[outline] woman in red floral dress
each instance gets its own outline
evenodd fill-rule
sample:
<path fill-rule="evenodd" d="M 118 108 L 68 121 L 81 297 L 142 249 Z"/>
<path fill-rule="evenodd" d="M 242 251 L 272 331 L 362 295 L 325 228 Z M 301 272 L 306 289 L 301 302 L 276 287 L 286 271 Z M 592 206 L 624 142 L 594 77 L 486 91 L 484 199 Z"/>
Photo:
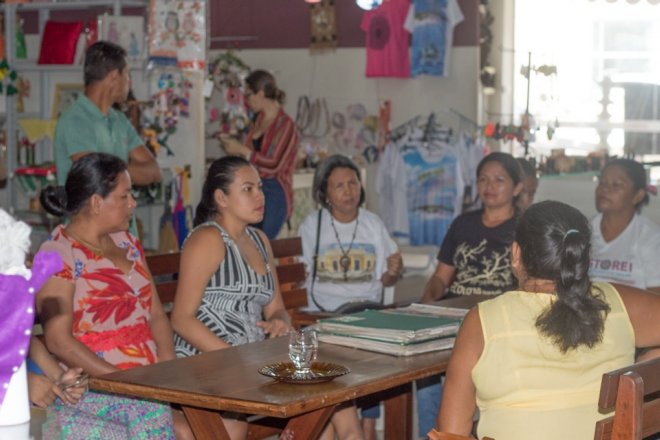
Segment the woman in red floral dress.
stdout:
<path fill-rule="evenodd" d="M 146 266 L 142 247 L 136 237 L 127 232 L 135 201 L 130 193 L 131 181 L 124 162 L 114 156 L 102 153 L 92 153 L 78 160 L 71 169 L 64 187 L 46 187 L 40 196 L 45 210 L 55 215 L 69 215 L 69 224 L 57 226 L 40 250 L 58 252 L 64 263 L 64 268 L 47 282 L 37 294 L 37 309 L 42 322 L 47 347 L 63 364 L 81 366 L 91 377 L 175 358 L 171 327 L 156 294 L 150 274 Z M 159 403 L 119 397 L 102 393 L 88 392 L 75 407 L 56 403 L 51 407 L 46 428 L 61 432 L 61 438 L 105 438 L 119 430 L 118 438 L 173 438 L 171 408 Z M 179 420 L 176 434 L 184 437 L 190 433 L 184 419 Z"/>

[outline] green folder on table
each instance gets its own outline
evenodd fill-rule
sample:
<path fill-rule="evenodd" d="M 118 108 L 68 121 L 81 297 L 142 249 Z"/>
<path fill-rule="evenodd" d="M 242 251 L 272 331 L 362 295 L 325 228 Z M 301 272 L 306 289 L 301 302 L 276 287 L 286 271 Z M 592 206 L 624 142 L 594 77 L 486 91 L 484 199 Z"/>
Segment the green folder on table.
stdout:
<path fill-rule="evenodd" d="M 402 308 L 378 310 L 368 310 L 353 314 L 319 320 L 317 328 L 321 335 L 326 334 L 369 339 L 402 345 L 419 343 L 425 341 L 455 335 L 467 310 L 416 304 Z"/>

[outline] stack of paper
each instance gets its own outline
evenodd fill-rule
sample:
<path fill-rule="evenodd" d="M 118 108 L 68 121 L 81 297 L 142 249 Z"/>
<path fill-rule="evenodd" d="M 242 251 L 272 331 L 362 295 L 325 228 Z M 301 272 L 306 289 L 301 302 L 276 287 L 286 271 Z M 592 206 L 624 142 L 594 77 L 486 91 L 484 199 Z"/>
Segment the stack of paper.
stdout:
<path fill-rule="evenodd" d="M 354 314 L 320 320 L 317 325 L 320 341 L 327 342 L 390 354 L 404 356 L 451 348 L 454 342 L 454 338 L 462 320 L 468 310 L 416 304 L 407 307 L 382 310 L 368 310 Z"/>

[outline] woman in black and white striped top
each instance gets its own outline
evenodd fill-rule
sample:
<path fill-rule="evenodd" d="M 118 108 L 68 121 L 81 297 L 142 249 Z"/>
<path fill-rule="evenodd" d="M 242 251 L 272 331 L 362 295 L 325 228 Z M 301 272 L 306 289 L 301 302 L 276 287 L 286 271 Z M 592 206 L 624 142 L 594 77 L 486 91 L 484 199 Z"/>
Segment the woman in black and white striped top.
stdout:
<path fill-rule="evenodd" d="M 203 187 L 202 199 L 196 210 L 194 222 L 195 228 L 185 242 L 181 257 L 178 285 L 171 318 L 175 334 L 176 356 L 183 357 L 287 334 L 291 327 L 279 290 L 269 243 L 263 232 L 249 226 L 262 220 L 264 212 L 264 197 L 258 172 L 242 157 L 228 156 L 217 160 L 211 165 Z M 248 427 L 244 420 L 222 417 L 232 438 L 243 438 Z"/>

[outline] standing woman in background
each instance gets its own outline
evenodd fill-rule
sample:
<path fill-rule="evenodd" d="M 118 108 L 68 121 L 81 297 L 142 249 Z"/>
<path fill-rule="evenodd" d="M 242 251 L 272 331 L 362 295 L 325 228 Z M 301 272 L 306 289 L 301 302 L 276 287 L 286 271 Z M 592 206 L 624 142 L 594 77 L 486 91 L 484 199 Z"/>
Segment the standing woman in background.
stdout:
<path fill-rule="evenodd" d="M 223 147 L 228 154 L 245 156 L 257 169 L 262 180 L 264 193 L 266 200 L 263 220 L 256 226 L 263 230 L 269 239 L 276 238 L 283 225 L 291 214 L 293 206 L 293 174 L 299 140 L 299 136 L 295 122 L 281 109 L 286 94 L 277 87 L 274 76 L 263 70 L 255 70 L 246 79 L 246 90 L 245 95 L 249 108 L 256 113 L 256 117 L 244 143 L 227 136 L 221 138 Z"/>
<path fill-rule="evenodd" d="M 592 231 L 592 253 L 590 269 L 590 276 L 595 280 L 621 283 L 660 293 L 660 272 L 657 267 L 660 262 L 660 226 L 649 219 L 640 215 L 642 207 L 649 202 L 646 173 L 642 164 L 629 159 L 614 159 L 607 163 L 601 173 L 595 193 L 596 207 L 599 213 L 591 222 Z"/>

